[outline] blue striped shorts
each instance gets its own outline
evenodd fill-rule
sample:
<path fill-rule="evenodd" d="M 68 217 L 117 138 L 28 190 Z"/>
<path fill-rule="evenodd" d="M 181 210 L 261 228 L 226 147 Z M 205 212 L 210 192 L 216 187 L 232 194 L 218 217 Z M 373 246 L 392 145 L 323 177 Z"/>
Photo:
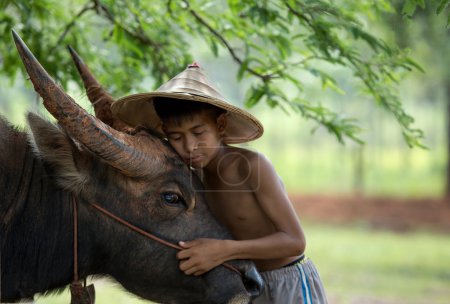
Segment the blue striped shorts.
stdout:
<path fill-rule="evenodd" d="M 316 268 L 311 260 L 306 257 L 304 259 L 290 266 L 260 273 L 265 281 L 265 287 L 262 294 L 251 303 L 255 304 L 264 304 L 268 303 L 283 304 L 297 303 L 312 304 L 326 304 L 327 301 L 323 285 Z"/>

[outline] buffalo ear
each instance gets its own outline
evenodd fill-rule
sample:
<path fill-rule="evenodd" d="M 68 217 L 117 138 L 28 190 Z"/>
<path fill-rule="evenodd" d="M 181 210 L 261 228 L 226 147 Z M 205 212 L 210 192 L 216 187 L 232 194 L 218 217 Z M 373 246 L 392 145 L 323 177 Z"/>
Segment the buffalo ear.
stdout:
<path fill-rule="evenodd" d="M 67 134 L 60 128 L 36 114 L 29 112 L 27 118 L 31 131 L 29 134 L 29 140 L 37 156 L 43 159 L 45 163 L 51 166 L 55 171 L 57 183 L 65 189 L 79 193 L 83 187 L 88 181 L 88 174 L 82 174 L 76 164 L 74 156 L 77 155 L 77 157 L 81 155 L 76 146 Z"/>

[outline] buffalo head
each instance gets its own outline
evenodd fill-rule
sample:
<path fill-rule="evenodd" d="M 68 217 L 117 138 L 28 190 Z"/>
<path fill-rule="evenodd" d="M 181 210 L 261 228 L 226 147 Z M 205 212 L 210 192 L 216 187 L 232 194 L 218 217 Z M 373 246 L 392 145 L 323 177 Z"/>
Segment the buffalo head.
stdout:
<path fill-rule="evenodd" d="M 100 213 L 96 212 L 90 203 L 95 203 L 137 226 L 171 242 L 205 237 L 216 238 L 229 238 L 230 234 L 212 217 L 201 194 L 193 191 L 201 186 L 199 181 L 166 142 L 150 132 L 142 130 L 131 135 L 112 128 L 80 107 L 58 86 L 37 61 L 17 34 L 13 32 L 17 47 L 35 89 L 41 96 L 48 111 L 57 119 L 58 126 L 30 113 L 28 119 L 31 130 L 31 141 L 47 178 L 58 185 L 63 199 L 52 204 L 67 203 L 72 195 L 79 203 L 79 269 L 80 277 L 96 274 L 110 275 L 131 292 L 146 299 L 167 303 L 247 303 L 250 297 L 239 274 L 220 266 L 199 277 L 185 275 L 179 270 L 176 255 L 176 250 L 137 234 Z M 236 261 L 234 265 L 243 272 L 251 272 L 255 270 L 252 262 Z M 47 286 L 54 288 L 67 284 L 70 273 Z M 54 220 L 71 221 L 70 212 L 62 212 L 68 217 Z M 70 239 L 71 235 L 69 230 L 64 237 Z M 29 297 L 33 295 L 23 292 L 22 296 Z M 65 273 L 71 269 L 58 269 Z M 57 206 L 53 208 L 71 208 Z"/>

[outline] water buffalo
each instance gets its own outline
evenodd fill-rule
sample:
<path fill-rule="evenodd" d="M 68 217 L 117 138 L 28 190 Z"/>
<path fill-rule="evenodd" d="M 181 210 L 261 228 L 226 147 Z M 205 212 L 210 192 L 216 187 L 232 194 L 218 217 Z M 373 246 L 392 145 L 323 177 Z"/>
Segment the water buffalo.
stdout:
<path fill-rule="evenodd" d="M 13 33 L 19 52 L 36 91 L 42 96 L 45 107 L 59 122 L 55 125 L 30 112 L 27 117 L 31 132 L 27 134 L 12 127 L 5 119 L 0 117 L 0 285 L 0 302 L 14 302 L 24 298 L 32 298 L 34 294 L 63 287 L 71 283 L 75 267 L 81 279 L 94 274 L 111 276 L 130 292 L 149 300 L 166 303 L 249 303 L 251 295 L 257 294 L 261 287 L 260 277 L 243 277 L 221 265 L 200 277 L 184 275 L 179 269 L 174 249 L 137 234 L 96 210 L 91 203 L 96 203 L 135 225 L 173 243 L 201 237 L 229 238 L 230 234 L 212 217 L 200 193 L 193 192 L 192 182 L 199 188 L 199 182 L 176 154 L 163 140 L 151 133 L 141 130 L 132 135 L 114 129 L 78 106 L 51 78 L 37 61 L 17 34 Z M 74 236 L 73 201 L 78 202 L 78 268 L 74 266 L 73 240 Z M 233 265 L 243 273 L 255 271 L 253 263 L 234 260 Z M 243 281 L 249 281 L 251 292 L 246 290 Z"/>

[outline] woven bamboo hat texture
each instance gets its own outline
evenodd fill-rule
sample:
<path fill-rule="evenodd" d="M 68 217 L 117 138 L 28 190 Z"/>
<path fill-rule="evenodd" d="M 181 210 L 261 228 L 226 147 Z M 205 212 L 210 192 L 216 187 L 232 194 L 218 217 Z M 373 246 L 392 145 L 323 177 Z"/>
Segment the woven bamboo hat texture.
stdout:
<path fill-rule="evenodd" d="M 159 131 L 162 123 L 155 111 L 153 104 L 155 98 L 162 97 L 169 98 L 164 102 L 170 102 L 170 99 L 204 102 L 223 109 L 227 111 L 227 124 L 223 138 L 223 143 L 244 143 L 259 138 L 263 133 L 263 127 L 259 120 L 246 111 L 227 102 L 223 97 L 207 78 L 203 71 L 197 63 L 193 63 L 182 72 L 161 86 L 155 92 L 140 93 L 122 97 L 112 104 L 111 109 L 114 115 L 131 126 L 142 126 L 151 128 Z"/>

